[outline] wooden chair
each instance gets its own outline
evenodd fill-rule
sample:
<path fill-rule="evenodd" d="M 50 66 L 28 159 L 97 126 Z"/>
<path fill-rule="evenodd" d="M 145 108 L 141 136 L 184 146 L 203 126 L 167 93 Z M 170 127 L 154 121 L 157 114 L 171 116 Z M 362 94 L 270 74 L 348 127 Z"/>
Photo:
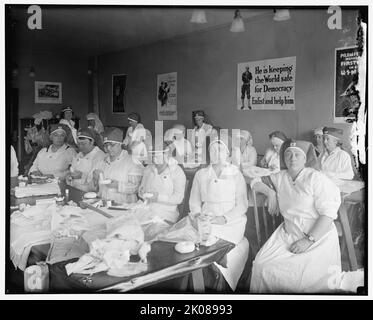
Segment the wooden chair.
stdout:
<path fill-rule="evenodd" d="M 178 205 L 179 215 L 179 220 L 180 220 L 185 217 L 188 213 L 189 206 L 188 204 L 190 192 L 191 186 L 190 180 L 188 179 L 187 178 L 185 186 L 184 197 L 182 203 Z"/>
<path fill-rule="evenodd" d="M 350 223 L 348 216 L 347 208 L 351 209 L 359 203 L 355 202 L 346 200 L 348 201 L 343 201 L 339 209 L 338 213 L 338 217 L 335 223 L 337 228 L 338 234 L 341 240 L 341 255 L 343 256 L 344 252 L 347 250 L 350 268 L 350 271 L 356 271 L 358 268 L 357 257 L 353 239 Z"/>
<path fill-rule="evenodd" d="M 266 199 L 264 195 L 255 191 L 250 190 L 253 201 L 254 207 L 254 215 L 256 231 L 258 244 L 259 248 L 266 242 L 271 235 L 282 222 L 282 216 L 277 217 L 269 215 L 267 211 Z M 260 224 L 260 220 L 263 220 L 264 229 L 262 229 Z M 259 208 L 261 208 L 262 219 L 259 218 Z"/>

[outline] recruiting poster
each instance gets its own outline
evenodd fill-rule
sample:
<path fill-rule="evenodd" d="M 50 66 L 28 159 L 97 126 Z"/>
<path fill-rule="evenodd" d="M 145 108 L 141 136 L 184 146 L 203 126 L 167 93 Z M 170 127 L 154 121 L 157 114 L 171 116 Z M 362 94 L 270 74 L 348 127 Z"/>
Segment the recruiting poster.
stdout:
<path fill-rule="evenodd" d="M 125 74 L 113 74 L 112 77 L 112 113 L 116 114 L 119 113 L 125 113 L 125 98 L 127 79 L 127 75 Z"/>
<path fill-rule="evenodd" d="M 296 64 L 296 56 L 273 59 L 240 63 L 238 64 L 237 83 L 237 109 L 242 110 L 295 110 L 295 86 Z"/>
<path fill-rule="evenodd" d="M 359 102 L 355 86 L 357 82 L 358 72 L 358 47 L 347 47 L 343 48 L 337 48 L 335 51 L 335 79 L 334 102 L 334 123 L 343 123 L 355 117 L 353 116 L 355 109 L 359 107 Z"/>
<path fill-rule="evenodd" d="M 158 120 L 177 120 L 177 72 L 172 72 L 174 73 L 160 74 L 157 77 L 157 106 Z"/>

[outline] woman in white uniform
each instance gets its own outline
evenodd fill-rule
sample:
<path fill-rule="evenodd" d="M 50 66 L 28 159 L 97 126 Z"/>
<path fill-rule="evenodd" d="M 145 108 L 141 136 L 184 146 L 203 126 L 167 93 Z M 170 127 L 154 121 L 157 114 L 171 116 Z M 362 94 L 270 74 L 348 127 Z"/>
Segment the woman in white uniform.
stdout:
<path fill-rule="evenodd" d="M 173 136 L 174 138 L 172 142 L 169 147 L 170 147 L 170 151 L 173 157 L 177 160 L 180 165 L 184 165 L 184 164 L 192 161 L 193 159 L 193 151 L 192 146 L 189 141 L 185 138 L 185 133 L 186 129 L 184 125 L 180 124 L 175 124 L 172 129 L 173 131 Z"/>
<path fill-rule="evenodd" d="M 201 220 L 208 224 L 206 229 L 206 225 L 201 237 L 211 244 L 215 242 L 219 239 L 223 239 L 235 244 L 235 246 L 227 255 L 226 266 L 215 263 L 215 265 L 223 275 L 230 287 L 234 292 L 248 257 L 249 249 L 249 244 L 244 235 L 247 218 L 246 213 L 248 206 L 246 183 L 242 174 L 237 167 L 229 163 L 229 159 L 230 153 L 228 148 L 222 140 L 215 140 L 209 145 L 210 163 L 206 168 L 199 169 L 194 178 L 189 202 L 190 212 L 189 216 L 196 226 Z"/>
<path fill-rule="evenodd" d="M 98 116 L 94 113 L 90 113 L 86 115 L 86 117 L 88 124 L 88 128 L 92 129 L 95 134 L 94 138 L 96 146 L 99 148 L 103 151 L 105 151 L 104 148 L 103 141 L 104 127 L 101 121 Z"/>
<path fill-rule="evenodd" d="M 77 130 L 75 127 L 75 122 L 76 121 L 72 120 L 73 114 L 73 110 L 68 106 L 62 110 L 62 118 L 59 123 L 65 125 L 69 128 L 69 132 L 67 132 L 67 144 L 70 144 L 73 148 L 77 147 Z"/>
<path fill-rule="evenodd" d="M 354 172 L 352 166 L 352 160 L 349 154 L 340 147 L 343 134 L 343 130 L 329 127 L 325 127 L 323 130 L 323 134 L 325 149 L 323 153 L 320 157 L 320 168 L 322 172 L 326 174 L 330 178 L 335 179 L 339 179 L 352 180 L 354 177 Z"/>
<path fill-rule="evenodd" d="M 101 135 L 104 133 L 104 127 L 101 121 L 98 116 L 94 113 L 88 113 L 86 116 L 86 117 L 88 124 L 88 128 L 89 128 L 97 132 Z"/>
<path fill-rule="evenodd" d="M 282 143 L 288 139 L 284 133 L 280 131 L 275 131 L 269 134 L 269 136 L 270 142 L 271 140 L 272 147 L 266 150 L 265 154 L 261 161 L 260 165 L 264 168 L 268 168 L 271 172 L 271 173 L 275 173 L 280 171 L 280 163 L 279 154 Z"/>
<path fill-rule="evenodd" d="M 151 135 L 149 131 L 145 129 L 141 121 L 141 116 L 137 113 L 131 113 L 128 117 L 129 128 L 127 130 L 125 138 L 123 141 L 123 145 L 126 149 L 133 150 L 135 149 L 137 155 L 141 156 L 141 160 L 147 159 L 147 151 L 149 147 L 149 143 L 151 139 Z"/>
<path fill-rule="evenodd" d="M 317 157 L 318 157 L 323 154 L 325 148 L 323 140 L 323 128 L 325 127 L 318 127 L 320 128 L 316 128 L 313 133 L 314 135 L 314 139 L 316 143 L 315 145 L 315 149 Z"/>
<path fill-rule="evenodd" d="M 236 165 L 239 169 L 243 170 L 249 167 L 255 166 L 257 162 L 257 153 L 255 147 L 253 146 L 253 142 L 252 137 L 250 132 L 246 130 L 239 130 L 235 138 L 240 143 L 234 142 L 238 146 L 233 147 L 232 156 L 232 164 Z"/>
<path fill-rule="evenodd" d="M 139 191 L 139 196 L 145 200 L 146 198 L 149 203 L 149 215 L 147 216 L 154 218 L 155 216 L 171 224 L 175 223 L 179 217 L 178 205 L 182 203 L 184 196 L 186 182 L 186 178 L 184 172 L 174 159 L 170 157 L 170 148 L 165 144 L 161 147 L 155 147 L 154 150 L 150 150 L 149 152 L 152 158 L 152 163 L 145 168 L 143 177 Z"/>
<path fill-rule="evenodd" d="M 206 137 L 211 134 L 212 126 L 207 123 L 206 114 L 201 109 L 197 111 L 193 111 L 192 115 L 193 117 L 193 122 L 195 126 L 192 132 L 191 143 L 194 150 L 195 156 L 195 162 L 198 164 L 206 164 Z"/>
<path fill-rule="evenodd" d="M 128 155 L 127 151 L 122 149 L 123 131 L 117 128 L 113 128 L 104 134 L 104 143 L 107 154 L 103 161 L 99 162 L 94 168 L 93 175 L 93 183 L 99 190 L 99 194 L 103 199 L 112 200 L 118 203 L 133 203 L 138 200 L 137 195 L 138 190 L 142 177 L 144 168 L 141 163 L 137 162 L 135 163 L 132 157 Z"/>
<path fill-rule="evenodd" d="M 284 143 L 281 150 L 281 162 L 285 163 L 287 169 L 268 177 L 254 179 L 251 183 L 251 187 L 255 190 L 265 194 L 268 198 L 268 208 L 270 214 L 278 214 L 278 209 L 285 220 L 275 231 L 258 253 L 253 263 L 250 291 L 254 293 L 329 293 L 333 288 L 330 282 L 333 270 L 341 267 L 341 260 L 338 235 L 333 220 L 337 218 L 337 214 L 341 201 L 339 190 L 335 184 L 322 173 L 310 167 L 306 167 L 306 161 L 313 163 L 307 157 L 311 142 L 289 140 Z"/>
<path fill-rule="evenodd" d="M 105 158 L 105 153 L 96 146 L 94 141 L 95 133 L 94 131 L 88 128 L 86 128 L 79 131 L 77 135 L 78 143 L 79 153 L 73 158 L 69 173 L 66 178 L 66 182 L 70 185 L 84 191 L 95 191 L 92 183 L 93 175 L 93 169 L 96 164 L 101 161 Z"/>
<path fill-rule="evenodd" d="M 19 172 L 18 166 L 18 162 L 15 150 L 13 146 L 11 145 L 11 177 L 17 177 Z"/>
<path fill-rule="evenodd" d="M 60 124 L 51 126 L 50 139 L 52 140 L 52 144 L 48 147 L 44 148 L 40 150 L 35 159 L 29 171 L 32 174 L 38 176 L 49 176 L 58 177 L 64 180 L 69 171 L 69 168 L 71 164 L 73 159 L 76 155 L 76 151 L 71 147 L 65 143 L 66 137 L 67 135 L 66 130 L 64 126 Z"/>

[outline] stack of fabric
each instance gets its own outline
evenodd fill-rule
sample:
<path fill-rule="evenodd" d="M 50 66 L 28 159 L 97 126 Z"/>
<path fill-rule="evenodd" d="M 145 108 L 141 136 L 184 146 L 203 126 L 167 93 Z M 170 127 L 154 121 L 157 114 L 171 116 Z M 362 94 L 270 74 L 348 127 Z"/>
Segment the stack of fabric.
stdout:
<path fill-rule="evenodd" d="M 55 181 L 51 181 L 53 182 L 42 184 L 34 184 L 28 185 L 24 187 L 15 187 L 15 196 L 16 198 L 20 198 L 36 196 L 52 195 L 56 194 L 56 195 L 60 193 L 60 188 L 57 182 Z"/>

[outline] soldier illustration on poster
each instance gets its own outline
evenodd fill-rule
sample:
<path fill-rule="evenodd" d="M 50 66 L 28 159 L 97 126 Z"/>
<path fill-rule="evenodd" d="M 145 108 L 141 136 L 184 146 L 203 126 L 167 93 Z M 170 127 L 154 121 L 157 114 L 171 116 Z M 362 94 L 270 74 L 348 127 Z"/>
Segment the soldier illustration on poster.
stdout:
<path fill-rule="evenodd" d="M 242 103 L 241 110 L 244 109 L 245 109 L 245 105 L 244 101 L 245 99 L 245 95 L 246 95 L 248 103 L 248 108 L 251 109 L 250 98 L 251 97 L 250 92 L 250 82 L 252 79 L 252 74 L 249 69 L 249 66 L 246 66 L 246 70 L 242 73 L 242 78 L 241 95 L 241 99 Z"/>

